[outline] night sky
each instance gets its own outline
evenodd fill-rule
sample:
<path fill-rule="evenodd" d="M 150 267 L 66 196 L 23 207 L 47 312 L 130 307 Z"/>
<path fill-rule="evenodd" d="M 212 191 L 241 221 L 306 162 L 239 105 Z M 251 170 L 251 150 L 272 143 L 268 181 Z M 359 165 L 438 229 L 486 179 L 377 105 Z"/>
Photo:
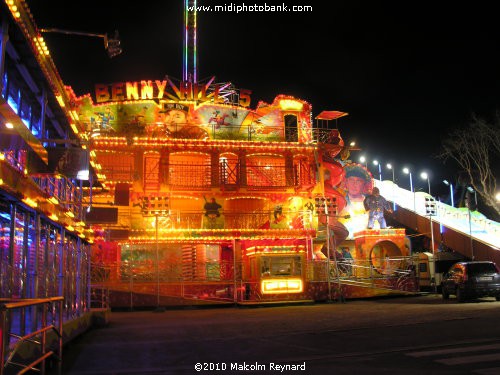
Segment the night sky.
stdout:
<path fill-rule="evenodd" d="M 427 183 L 418 176 L 424 169 L 430 173 L 433 193 L 445 195 L 448 189 L 441 181 L 445 178 L 457 182 L 456 167 L 451 163 L 445 164 L 434 156 L 439 152 L 442 140 L 453 128 L 467 125 L 474 114 L 491 120 L 500 107 L 500 31 L 494 2 L 478 1 L 474 2 L 426 1 L 305 1 L 289 0 L 285 5 L 313 5 L 310 13 L 199 12 L 199 78 L 215 76 L 219 82 L 232 82 L 236 87 L 252 90 L 252 108 L 261 100 L 271 102 L 277 94 L 289 94 L 312 103 L 314 117 L 323 110 L 337 110 L 350 113 L 337 123 L 345 142 L 355 140 L 362 151 L 353 152 L 351 158 L 357 162 L 361 155 L 396 165 L 396 177 L 402 187 L 409 187 L 409 177 L 399 172 L 405 165 L 412 169 L 416 187 L 427 191 Z M 111 34 L 118 29 L 124 53 L 111 59 L 107 56 L 102 39 L 58 34 L 45 34 L 45 39 L 64 83 L 73 87 L 77 95 L 93 92 L 95 83 L 108 83 L 182 76 L 183 0 L 137 2 L 111 1 L 72 2 L 71 9 L 64 0 L 27 0 L 38 27 Z M 276 1 L 234 2 L 234 5 L 284 4 Z M 228 5 L 232 2 L 200 1 L 198 5 Z M 378 178 L 378 171 L 369 164 L 373 175 Z M 384 177 L 389 177 L 389 171 L 384 168 Z"/>

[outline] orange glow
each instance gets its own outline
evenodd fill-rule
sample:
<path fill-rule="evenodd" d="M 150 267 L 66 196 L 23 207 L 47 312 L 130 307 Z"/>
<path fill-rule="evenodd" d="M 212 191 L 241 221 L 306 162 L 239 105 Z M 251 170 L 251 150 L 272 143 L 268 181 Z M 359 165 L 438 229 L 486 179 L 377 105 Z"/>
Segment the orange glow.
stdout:
<path fill-rule="evenodd" d="M 57 198 L 53 196 L 49 198 L 48 197 L 47 201 L 53 204 L 58 204 L 59 202 Z"/>
<path fill-rule="evenodd" d="M 306 248 L 302 245 L 297 246 L 253 246 L 246 249 L 246 256 L 257 254 L 256 253 L 279 254 L 285 254 L 304 253 Z"/>
<path fill-rule="evenodd" d="M 261 290 L 262 294 L 272 294 L 295 293 L 299 293 L 303 292 L 303 283 L 302 279 L 297 278 L 289 279 L 285 279 L 276 278 L 272 279 L 265 279 L 261 281 Z"/>
<path fill-rule="evenodd" d="M 56 95 L 56 98 L 61 107 L 64 108 L 65 106 L 64 100 L 63 99 L 61 95 Z"/>
<path fill-rule="evenodd" d="M 303 103 L 300 102 L 295 100 L 287 99 L 283 99 L 279 101 L 280 108 L 283 110 L 290 110 L 301 111 L 303 107 Z"/>
<path fill-rule="evenodd" d="M 36 208 L 38 206 L 37 202 L 32 199 L 27 197 L 21 200 L 29 206 L 33 208 Z"/>

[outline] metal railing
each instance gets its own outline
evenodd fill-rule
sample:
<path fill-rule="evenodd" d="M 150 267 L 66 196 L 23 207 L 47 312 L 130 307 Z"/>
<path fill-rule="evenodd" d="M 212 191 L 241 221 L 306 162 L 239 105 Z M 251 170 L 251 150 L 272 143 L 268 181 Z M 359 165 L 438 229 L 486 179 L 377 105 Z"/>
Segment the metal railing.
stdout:
<path fill-rule="evenodd" d="M 301 278 L 309 287 L 299 294 L 262 294 L 260 290 L 260 282 L 254 278 L 248 279 L 245 275 L 248 271 L 244 271 L 248 265 L 244 262 L 222 261 L 198 262 L 190 260 L 172 259 L 161 258 L 157 269 L 153 255 L 141 250 L 131 258 L 142 258 L 142 260 L 130 260 L 110 265 L 93 264 L 92 288 L 99 297 L 103 293 L 108 293 L 110 307 L 129 307 L 133 309 L 138 306 L 142 306 L 154 300 L 150 297 L 157 294 L 166 299 L 165 304 L 191 301 L 234 302 L 242 301 L 261 302 L 288 299 L 316 299 L 326 291 L 325 285 L 330 282 L 334 290 L 349 285 L 363 288 L 414 293 L 418 291 L 418 283 L 411 257 L 401 257 L 385 258 L 375 265 L 369 260 L 331 260 L 329 268 L 326 259 L 308 260 L 302 265 L 304 272 Z M 115 300 L 123 305 L 114 306 Z M 112 297 L 122 296 L 117 301 Z"/>
<path fill-rule="evenodd" d="M 58 375 L 62 371 L 63 323 L 63 297 L 50 297 L 52 298 L 28 299 L 0 299 L 1 328 L 0 347 L 0 375 L 12 373 L 13 368 L 21 368 L 16 374 L 23 374 L 29 371 L 35 371 L 45 374 L 46 359 L 55 356 L 58 366 Z M 30 345 L 35 346 L 29 355 L 19 355 L 20 351 Z M 26 320 L 31 322 L 31 330 L 26 329 Z M 49 340 L 48 334 L 55 333 L 55 339 Z M 29 363 L 21 363 L 22 358 L 28 358 Z M 37 313 L 41 308 L 41 315 Z M 47 324 L 50 317 L 51 323 Z"/>

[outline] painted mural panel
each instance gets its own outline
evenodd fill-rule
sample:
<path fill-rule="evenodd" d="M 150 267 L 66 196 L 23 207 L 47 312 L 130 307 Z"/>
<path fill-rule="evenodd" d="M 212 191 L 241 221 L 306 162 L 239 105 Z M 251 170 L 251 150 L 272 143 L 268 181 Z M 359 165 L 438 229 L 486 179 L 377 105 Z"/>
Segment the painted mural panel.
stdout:
<path fill-rule="evenodd" d="M 254 110 L 239 106 L 223 103 L 164 100 L 152 100 L 106 101 L 95 104 L 90 96 L 86 95 L 75 100 L 79 120 L 84 124 L 85 130 L 91 137 L 106 136 L 125 137 L 130 140 L 136 137 L 186 139 L 216 139 L 266 141 L 310 142 L 312 138 L 311 109 L 309 104 L 289 97 L 279 96 L 270 104 L 262 103 Z"/>
<path fill-rule="evenodd" d="M 345 174 L 340 184 L 340 188 L 344 191 L 346 204 L 340 213 L 339 221 L 346 226 L 349 231 L 348 239 L 354 239 L 354 233 L 367 229 L 368 219 L 368 214 L 365 209 L 363 202 L 366 196 L 371 193 L 373 186 L 373 181 L 370 172 L 362 165 L 355 163 L 348 163 L 344 165 Z"/>

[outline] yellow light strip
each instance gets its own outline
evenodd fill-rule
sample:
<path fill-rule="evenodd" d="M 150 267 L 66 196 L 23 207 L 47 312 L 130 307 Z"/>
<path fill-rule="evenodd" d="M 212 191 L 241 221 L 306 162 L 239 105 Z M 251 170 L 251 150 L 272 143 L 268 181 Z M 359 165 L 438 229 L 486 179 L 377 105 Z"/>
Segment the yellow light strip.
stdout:
<path fill-rule="evenodd" d="M 49 198 L 47 198 L 47 201 L 54 204 L 58 204 L 59 202 L 57 198 L 53 196 Z"/>
<path fill-rule="evenodd" d="M 78 129 L 74 123 L 70 123 L 70 125 L 75 134 L 78 134 L 79 133 Z"/>
<path fill-rule="evenodd" d="M 56 95 L 56 98 L 60 106 L 63 108 L 65 107 L 65 104 L 63 99 L 61 95 Z"/>
<path fill-rule="evenodd" d="M 295 293 L 299 293 L 303 292 L 303 283 L 302 279 L 298 278 L 271 278 L 267 279 L 263 279 L 261 282 L 261 290 L 262 294 L 276 294 Z"/>
<path fill-rule="evenodd" d="M 25 198 L 21 200 L 29 206 L 33 208 L 36 208 L 38 206 L 37 202 L 32 199 L 28 197 Z"/>

